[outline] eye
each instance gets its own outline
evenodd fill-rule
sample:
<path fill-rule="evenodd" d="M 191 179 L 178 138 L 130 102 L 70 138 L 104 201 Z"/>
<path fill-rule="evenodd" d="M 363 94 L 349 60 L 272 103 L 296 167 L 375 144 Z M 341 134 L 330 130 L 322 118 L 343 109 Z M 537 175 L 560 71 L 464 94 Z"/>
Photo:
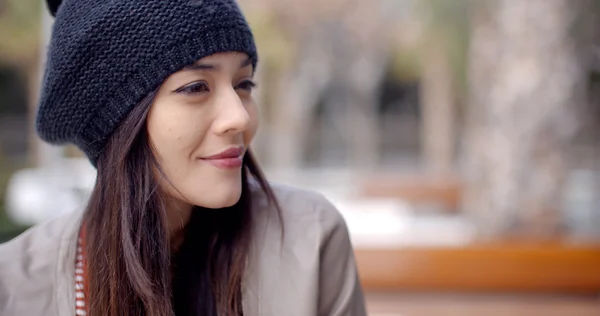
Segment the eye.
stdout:
<path fill-rule="evenodd" d="M 256 87 L 256 83 L 251 80 L 244 80 L 236 86 L 236 89 L 239 89 L 247 91 L 251 91 Z"/>
<path fill-rule="evenodd" d="M 207 92 L 211 91 L 210 90 L 207 83 L 203 81 L 197 81 L 180 88 L 174 91 L 174 92 L 178 93 L 191 94 L 197 94 Z"/>

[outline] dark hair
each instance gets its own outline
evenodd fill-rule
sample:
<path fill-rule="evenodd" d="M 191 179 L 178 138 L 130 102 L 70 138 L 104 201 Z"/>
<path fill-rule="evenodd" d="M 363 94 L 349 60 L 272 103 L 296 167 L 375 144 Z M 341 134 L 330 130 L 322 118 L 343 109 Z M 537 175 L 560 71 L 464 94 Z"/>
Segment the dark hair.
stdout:
<path fill-rule="evenodd" d="M 254 177 L 270 203 L 274 203 L 279 213 L 279 208 L 274 194 L 249 151 L 245 156 L 241 199 L 233 206 L 217 210 L 195 208 L 186 229 L 185 239 L 176 254 L 172 255 L 168 232 L 164 194 L 159 189 L 155 171 L 160 169 L 148 138 L 146 120 L 156 92 L 152 92 L 131 111 L 111 137 L 97 161 L 98 176 L 83 218 L 86 231 L 86 242 L 88 281 L 87 307 L 91 316 L 108 315 L 113 316 L 146 315 L 151 316 L 200 315 L 241 316 L 241 284 L 251 240 L 252 226 L 252 197 L 250 189 L 249 177 Z"/>

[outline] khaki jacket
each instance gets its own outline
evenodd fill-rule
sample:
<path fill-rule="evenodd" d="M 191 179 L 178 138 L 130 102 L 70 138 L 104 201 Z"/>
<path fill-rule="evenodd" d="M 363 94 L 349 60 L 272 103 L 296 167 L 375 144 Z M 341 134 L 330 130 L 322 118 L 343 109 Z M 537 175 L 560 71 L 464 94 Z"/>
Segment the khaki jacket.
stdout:
<path fill-rule="evenodd" d="M 245 316 L 342 316 L 366 316 L 362 291 L 357 274 L 353 252 L 345 222 L 336 208 L 321 195 L 281 185 L 272 185 L 281 205 L 285 236 L 281 239 L 281 228 L 279 219 L 271 209 L 267 209 L 266 200 L 262 194 L 255 190 L 257 204 L 255 218 L 254 238 L 243 286 L 243 306 Z M 0 245 L 0 316 L 59 316 L 75 314 L 74 270 L 76 241 L 81 213 L 75 212 L 34 227 L 7 243 Z"/>

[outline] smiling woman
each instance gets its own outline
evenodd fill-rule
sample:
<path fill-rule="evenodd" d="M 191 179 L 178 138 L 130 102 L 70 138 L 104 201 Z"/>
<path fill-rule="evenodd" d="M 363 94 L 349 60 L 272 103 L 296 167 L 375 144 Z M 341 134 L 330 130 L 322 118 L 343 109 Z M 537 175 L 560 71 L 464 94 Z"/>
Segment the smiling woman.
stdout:
<path fill-rule="evenodd" d="M 258 60 L 252 33 L 234 0 L 170 1 L 121 0 L 117 1 L 69 0 L 49 2 L 49 8 L 56 18 L 49 50 L 36 126 L 41 138 L 53 144 L 74 143 L 85 153 L 97 171 L 96 182 L 84 212 L 74 212 L 34 227 L 0 248 L 0 315 L 60 315 L 161 316 L 184 315 L 222 316 L 287 315 L 365 315 L 363 296 L 346 224 L 334 206 L 319 194 L 280 185 L 272 185 L 265 179 L 251 153 L 251 143 L 259 124 L 257 108 L 252 97 L 253 77 Z"/>

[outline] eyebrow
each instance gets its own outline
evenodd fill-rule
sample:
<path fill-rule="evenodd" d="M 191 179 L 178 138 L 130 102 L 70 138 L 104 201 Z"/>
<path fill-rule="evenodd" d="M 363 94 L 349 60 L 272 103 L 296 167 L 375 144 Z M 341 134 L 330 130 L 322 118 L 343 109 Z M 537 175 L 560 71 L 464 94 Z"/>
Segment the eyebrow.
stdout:
<path fill-rule="evenodd" d="M 195 63 L 184 67 L 183 69 L 185 70 L 200 71 L 219 71 L 222 67 L 218 64 L 199 63 Z M 240 65 L 240 68 L 244 68 L 250 66 L 253 62 L 251 58 L 247 58 L 247 59 L 243 61 Z"/>
<path fill-rule="evenodd" d="M 243 61 L 240 65 L 240 68 L 244 68 L 248 66 L 252 65 L 253 61 L 251 58 L 247 58 L 247 59 Z"/>

